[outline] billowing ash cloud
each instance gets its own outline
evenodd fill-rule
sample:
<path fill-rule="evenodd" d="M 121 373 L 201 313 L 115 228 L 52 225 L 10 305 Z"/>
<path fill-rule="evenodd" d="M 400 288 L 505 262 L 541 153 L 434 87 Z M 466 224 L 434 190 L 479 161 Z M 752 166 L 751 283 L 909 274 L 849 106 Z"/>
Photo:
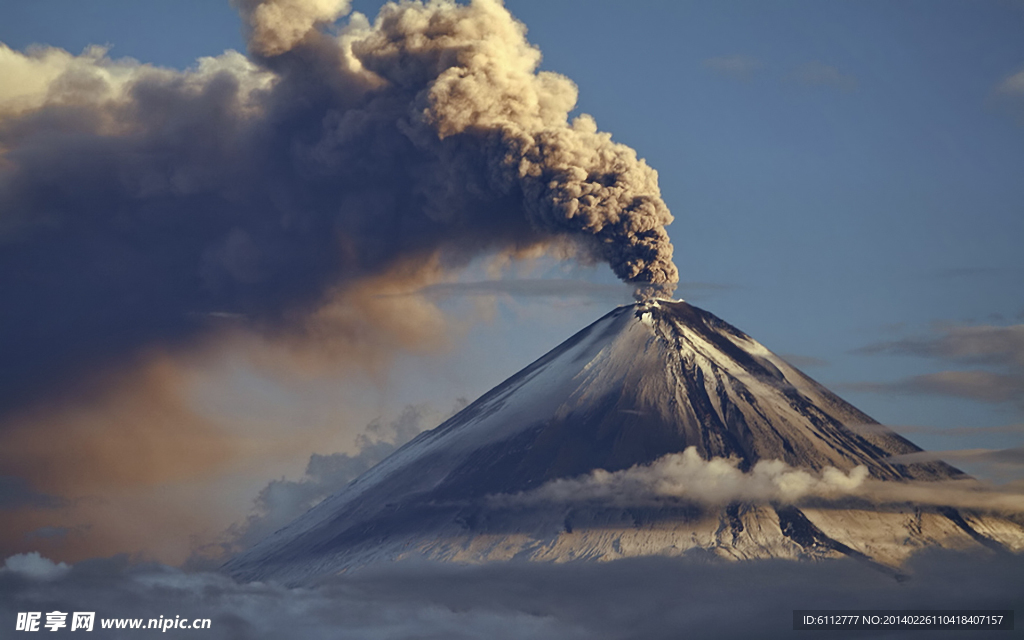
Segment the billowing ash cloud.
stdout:
<path fill-rule="evenodd" d="M 291 49 L 316 26 L 331 23 L 350 10 L 350 0 L 234 0 L 233 5 L 238 8 L 249 29 L 248 38 L 249 46 L 256 54 L 272 56 L 281 54 Z"/>
<path fill-rule="evenodd" d="M 531 491 L 511 495 L 505 494 L 490 496 L 490 503 L 497 507 L 525 504 L 596 502 L 615 505 L 631 505 L 676 499 L 717 506 L 733 502 L 794 504 L 809 500 L 838 500 L 854 498 L 880 504 L 913 503 L 923 505 L 948 506 L 1012 513 L 1024 513 L 1024 496 L 1013 487 L 1002 488 L 973 480 L 893 482 L 870 479 L 866 467 L 858 466 L 847 473 L 830 466 L 817 474 L 791 467 L 781 460 L 760 460 L 748 473 L 739 470 L 739 460 L 731 458 L 702 459 L 693 446 L 680 453 L 666 455 L 647 465 L 640 465 L 614 472 L 599 469 L 580 477 L 553 480 Z M 894 462 L 918 462 L 917 454 L 893 458 Z"/>
<path fill-rule="evenodd" d="M 181 72 L 110 58 L 94 47 L 77 57 L 56 49 L 0 50 L 0 180 L 0 284 L 5 310 L 0 319 L 0 410 L 35 398 L 53 387 L 123 362 L 149 347 L 175 347 L 211 332 L 211 318 L 229 317 L 272 334 L 287 332 L 361 281 L 397 277 L 430 281 L 480 255 L 552 250 L 589 262 L 606 261 L 620 278 L 635 285 L 669 290 L 678 279 L 665 226 L 672 220 L 658 190 L 657 174 L 628 147 L 614 142 L 586 114 L 568 121 L 578 93 L 569 78 L 539 69 L 540 53 L 525 37 L 525 29 L 495 0 L 479 0 L 465 6 L 442 0 L 386 5 L 373 25 L 356 13 L 336 36 L 324 27 L 348 10 L 345 0 L 237 0 L 249 37 L 250 57 L 231 51 Z"/>

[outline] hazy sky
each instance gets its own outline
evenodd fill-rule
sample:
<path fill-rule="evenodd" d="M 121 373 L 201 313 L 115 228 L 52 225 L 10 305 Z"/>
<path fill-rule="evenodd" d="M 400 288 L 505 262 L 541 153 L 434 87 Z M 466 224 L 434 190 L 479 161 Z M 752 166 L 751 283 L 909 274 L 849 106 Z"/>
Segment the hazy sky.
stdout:
<path fill-rule="evenodd" d="M 742 329 L 866 412 L 931 450 L 1013 448 L 1024 440 L 1024 2 L 509 2 L 505 4 L 543 54 L 542 69 L 565 75 L 579 86 L 578 108 L 657 170 L 662 197 L 676 218 L 669 228 L 681 281 L 677 294 Z M 408 297 L 422 282 L 366 302 L 395 331 L 412 337 L 391 348 L 395 333 L 347 336 L 341 347 L 317 349 L 315 334 L 285 358 L 289 337 L 236 335 L 213 346 L 167 331 L 155 345 L 140 333 L 134 358 L 70 368 L 51 380 L 44 361 L 27 373 L 4 364 L 4 379 L 47 379 L 37 399 L 1 416 L 3 445 L 17 456 L 0 461 L 2 506 L 11 511 L 0 552 L 40 549 L 56 559 L 128 551 L 176 563 L 246 515 L 258 494 L 273 478 L 301 476 L 311 454 L 360 453 L 370 441 L 389 443 L 410 430 L 432 427 L 464 399 L 473 399 L 631 295 L 604 264 L 587 267 L 551 254 L 497 268 L 478 259 L 459 271 L 459 279 Z M 200 57 L 245 50 L 238 14 L 224 1 L 39 0 L 0 5 L 0 42 L 22 53 L 38 43 L 78 54 L 91 44 L 109 46 L 108 57 L 186 70 Z M 999 479 L 1019 478 L 1020 457 L 984 467 L 984 453 L 956 460 L 968 469 Z M 22 295 L 30 274 L 7 273 L 1 281 Z M 228 309 L 198 309 L 212 322 L 236 322 Z M 85 182 L 67 187 L 70 200 L 92 197 Z M 356 1 L 353 9 L 374 18 L 381 3 Z M 244 257 L 245 240 L 232 241 L 223 250 Z M 415 426 L 400 422 L 406 406 L 415 405 Z M 364 309 L 349 300 L 337 314 L 361 314 Z M 83 451 L 103 462 L 101 470 L 81 463 Z M 11 236 L 0 235 L 0 251 L 17 251 Z M 526 282 L 458 286 L 496 278 Z M 28 317 L 45 331 L 56 319 Z M 74 305 L 75 283 L 61 283 Z"/>

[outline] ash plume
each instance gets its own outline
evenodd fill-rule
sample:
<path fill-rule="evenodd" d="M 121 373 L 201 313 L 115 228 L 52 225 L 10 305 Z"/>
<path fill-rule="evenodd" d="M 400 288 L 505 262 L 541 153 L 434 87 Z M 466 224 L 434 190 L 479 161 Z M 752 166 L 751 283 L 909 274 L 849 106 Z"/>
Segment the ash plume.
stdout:
<path fill-rule="evenodd" d="M 538 68 L 542 54 L 526 40 L 526 29 L 496 0 L 387 4 L 373 24 L 357 13 L 339 28 L 332 23 L 350 9 L 346 0 L 236 0 L 248 37 L 249 55 L 227 52 L 182 72 L 109 57 L 95 46 L 78 56 L 53 48 L 0 52 L 0 128 L 0 285 L 6 310 L 0 319 L 0 412 L 45 396 L 103 367 L 124 365 L 143 349 L 185 347 L 210 334 L 210 315 L 238 318 L 248 327 L 282 336 L 360 282 L 410 276 L 411 264 L 448 274 L 481 255 L 513 256 L 547 249 L 585 262 L 606 261 L 620 278 L 651 293 L 670 291 L 678 279 L 665 226 L 673 220 L 658 190 L 657 174 L 627 146 L 614 142 L 586 114 L 569 121 L 578 93 L 570 79 Z"/>
<path fill-rule="evenodd" d="M 238 9 L 249 30 L 247 39 L 250 49 L 262 55 L 277 55 L 285 52 L 292 48 L 316 26 L 332 23 L 350 10 L 350 0 L 233 0 L 231 4 Z"/>

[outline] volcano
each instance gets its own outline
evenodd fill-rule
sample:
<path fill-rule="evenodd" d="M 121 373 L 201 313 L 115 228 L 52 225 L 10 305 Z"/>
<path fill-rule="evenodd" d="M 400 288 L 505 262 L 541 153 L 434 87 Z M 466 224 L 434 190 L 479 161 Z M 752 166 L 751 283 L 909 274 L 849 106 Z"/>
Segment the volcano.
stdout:
<path fill-rule="evenodd" d="M 723 459 L 744 476 L 767 460 L 816 478 L 822 473 L 896 483 L 948 481 L 967 477 L 944 462 L 901 464 L 899 456 L 922 450 L 870 418 L 728 323 L 682 301 L 655 300 L 614 309 L 434 429 L 425 432 L 286 527 L 229 561 L 224 570 L 240 579 L 307 584 L 321 577 L 375 562 L 414 558 L 461 562 L 607 560 L 630 556 L 702 553 L 730 559 L 851 557 L 894 567 L 915 550 L 928 546 L 1024 549 L 1024 529 L 1011 520 L 961 509 L 904 503 L 881 506 L 852 499 L 831 502 L 738 499 L 715 505 L 679 496 L 657 500 L 601 500 L 599 495 L 573 500 L 572 483 L 559 485 L 570 492 L 565 500 L 529 499 L 568 479 L 608 479 L 685 453 L 696 462 Z"/>

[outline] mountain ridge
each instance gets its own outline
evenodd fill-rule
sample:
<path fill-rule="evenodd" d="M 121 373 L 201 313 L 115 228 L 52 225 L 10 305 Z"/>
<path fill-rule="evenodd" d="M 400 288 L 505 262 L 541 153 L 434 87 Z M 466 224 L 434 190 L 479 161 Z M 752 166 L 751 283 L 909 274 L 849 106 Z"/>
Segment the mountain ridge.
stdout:
<path fill-rule="evenodd" d="M 870 557 L 894 565 L 904 554 L 898 539 L 912 540 L 906 547 L 965 545 L 1002 536 L 1010 547 L 1024 546 L 1024 531 L 992 534 L 1004 525 L 953 510 L 849 508 L 847 514 L 782 505 L 734 503 L 723 509 L 676 501 L 658 506 L 556 504 L 494 508 L 493 496 L 527 494 L 560 479 L 584 477 L 596 470 L 612 474 L 646 466 L 691 448 L 704 460 L 729 459 L 744 473 L 766 461 L 814 474 L 853 471 L 861 466 L 872 479 L 893 482 L 952 480 L 967 476 L 943 462 L 896 464 L 887 458 L 922 450 L 856 409 L 742 332 L 712 314 L 680 301 L 655 300 L 616 308 L 488 392 L 437 428 L 423 433 L 288 526 L 228 562 L 224 569 L 242 579 L 274 578 L 296 583 L 383 559 L 418 557 L 471 562 L 515 558 L 558 561 L 708 550 L 723 557 L 824 557 L 837 554 Z M 878 532 L 862 531 L 855 521 L 871 513 Z"/>

